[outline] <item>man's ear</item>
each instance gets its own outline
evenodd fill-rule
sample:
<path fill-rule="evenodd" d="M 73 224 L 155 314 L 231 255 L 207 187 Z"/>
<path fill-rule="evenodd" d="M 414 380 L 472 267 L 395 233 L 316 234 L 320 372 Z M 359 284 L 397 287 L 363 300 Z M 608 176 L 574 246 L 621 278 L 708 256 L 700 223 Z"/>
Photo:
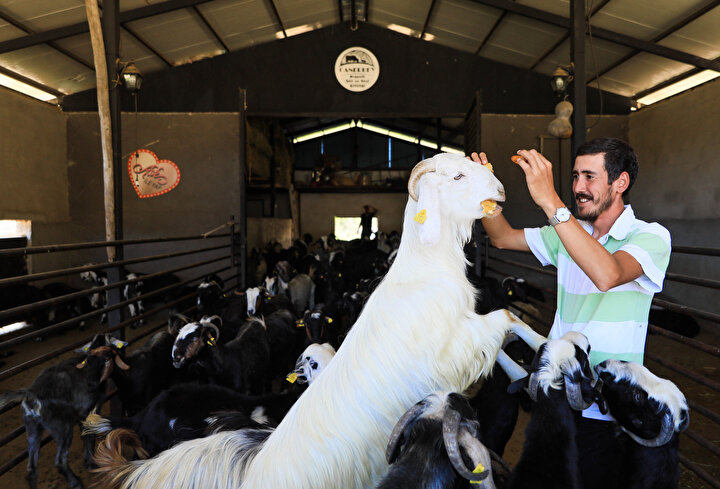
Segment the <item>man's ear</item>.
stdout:
<path fill-rule="evenodd" d="M 628 172 L 622 172 L 618 177 L 613 183 L 613 185 L 619 193 L 624 194 L 629 186 L 630 178 Z"/>
<path fill-rule="evenodd" d="M 439 200 L 438 189 L 432 180 L 438 177 L 432 174 L 426 174 L 419 180 L 419 194 L 416 208 L 417 212 L 415 219 L 420 241 L 423 245 L 434 245 L 438 243 L 440 238 L 441 225 L 439 211 Z"/>

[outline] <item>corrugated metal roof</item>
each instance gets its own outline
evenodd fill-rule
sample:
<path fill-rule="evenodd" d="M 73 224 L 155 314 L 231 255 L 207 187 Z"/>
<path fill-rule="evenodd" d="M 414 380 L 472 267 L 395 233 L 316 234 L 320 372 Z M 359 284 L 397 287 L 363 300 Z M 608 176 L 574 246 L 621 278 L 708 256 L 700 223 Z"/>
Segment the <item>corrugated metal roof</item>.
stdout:
<path fill-rule="evenodd" d="M 354 19 L 393 30 L 496 61 L 550 75 L 557 65 L 570 63 L 569 18 L 570 2 L 565 0 L 373 0 L 368 2 L 340 0 L 122 0 L 121 5 L 121 59 L 134 61 L 142 72 L 151 72 L 298 34 Z M 586 75 L 590 85 L 631 98 L 697 67 L 671 58 L 648 53 L 593 34 L 593 29 L 608 31 L 712 61 L 720 56 L 720 1 L 695 0 L 595 0 L 587 3 L 591 29 L 586 39 Z M 78 26 L 86 22 L 84 0 L 0 0 L 0 67 L 5 74 L 16 73 L 53 91 L 68 94 L 91 88 L 95 84 L 89 35 Z M 76 32 L 62 32 L 60 37 L 55 30 L 69 31 L 74 25 Z M 18 41 L 31 44 L 15 49 Z"/>

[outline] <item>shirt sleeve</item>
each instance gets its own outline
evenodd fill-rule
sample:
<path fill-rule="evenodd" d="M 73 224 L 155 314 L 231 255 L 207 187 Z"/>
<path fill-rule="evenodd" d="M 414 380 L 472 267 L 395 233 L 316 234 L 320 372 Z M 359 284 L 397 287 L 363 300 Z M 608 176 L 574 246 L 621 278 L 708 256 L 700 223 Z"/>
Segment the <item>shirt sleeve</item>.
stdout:
<path fill-rule="evenodd" d="M 541 228 L 525 228 L 524 231 L 526 241 L 530 249 L 534 255 L 544 267 L 551 264 L 557 267 L 560 240 L 555 230 L 550 226 L 545 226 Z"/>
<path fill-rule="evenodd" d="M 643 275 L 635 280 L 639 285 L 651 293 L 659 293 L 662 289 L 665 275 L 669 262 L 671 250 L 671 240 L 670 233 L 662 226 L 656 223 L 650 223 L 632 234 L 625 243 L 618 249 L 626 252 L 635 258 L 642 267 Z"/>

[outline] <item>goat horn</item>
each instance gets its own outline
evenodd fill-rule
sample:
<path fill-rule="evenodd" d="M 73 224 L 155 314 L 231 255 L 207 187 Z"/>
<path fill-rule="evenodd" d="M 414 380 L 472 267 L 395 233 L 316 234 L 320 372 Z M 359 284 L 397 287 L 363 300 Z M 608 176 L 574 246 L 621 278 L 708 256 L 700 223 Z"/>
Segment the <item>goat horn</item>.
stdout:
<path fill-rule="evenodd" d="M 509 357 L 505 351 L 499 349 L 496 362 L 509 377 L 511 383 L 522 379 L 528 376 L 528 373 L 518 364 Z"/>
<path fill-rule="evenodd" d="M 450 461 L 453 466 L 460 476 L 470 481 L 481 481 L 487 478 L 490 471 L 486 469 L 479 473 L 475 473 L 467 468 L 462 458 L 458 441 L 461 417 L 460 413 L 452 409 L 448 409 L 444 414 L 442 426 L 444 444 Z"/>
<path fill-rule="evenodd" d="M 125 370 L 129 370 L 130 366 L 124 362 L 122 358 L 117 354 L 116 353 L 114 357 L 115 363 L 120 369 Z"/>
<path fill-rule="evenodd" d="M 398 455 L 401 438 L 406 427 L 426 410 L 424 401 L 421 401 L 408 410 L 397 422 L 390 436 L 386 450 L 386 461 L 390 464 L 394 462 Z"/>
<path fill-rule="evenodd" d="M 417 183 L 422 176 L 427 173 L 436 171 L 436 162 L 431 158 L 422 161 L 415 165 L 410 175 L 408 182 L 408 192 L 412 199 L 416 201 L 419 199 L 415 189 Z"/>
<path fill-rule="evenodd" d="M 674 424 L 672 416 L 667 408 L 664 414 L 660 433 L 655 438 L 647 439 L 642 438 L 628 430 L 621 425 L 621 429 L 632 439 L 639 444 L 646 447 L 659 447 L 664 445 L 672 439 L 674 435 Z"/>
<path fill-rule="evenodd" d="M 539 386 L 539 380 L 537 375 L 538 374 L 534 373 L 530 375 L 529 381 L 529 385 L 527 391 L 529 396 L 533 402 L 537 402 L 537 393 Z"/>
<path fill-rule="evenodd" d="M 581 411 L 588 408 L 593 402 L 586 402 L 583 397 L 582 390 L 580 384 L 567 375 L 565 375 L 565 391 L 567 400 L 571 408 L 577 411 Z"/>

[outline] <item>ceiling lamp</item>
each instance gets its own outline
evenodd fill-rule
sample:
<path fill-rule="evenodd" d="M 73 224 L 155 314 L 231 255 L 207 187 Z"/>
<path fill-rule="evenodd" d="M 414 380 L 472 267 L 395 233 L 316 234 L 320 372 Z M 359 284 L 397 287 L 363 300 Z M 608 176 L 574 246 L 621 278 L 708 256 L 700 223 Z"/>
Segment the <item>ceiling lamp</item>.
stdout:
<path fill-rule="evenodd" d="M 553 74 L 551 80 L 551 86 L 554 93 L 560 97 L 565 98 L 567 97 L 567 90 L 574 77 L 574 65 L 572 62 L 568 65 L 558 65 Z"/>
<path fill-rule="evenodd" d="M 132 62 L 128 62 L 123 66 L 121 73 L 121 78 L 123 83 L 128 91 L 133 94 L 139 91 L 142 83 L 143 77 L 141 73 Z"/>

